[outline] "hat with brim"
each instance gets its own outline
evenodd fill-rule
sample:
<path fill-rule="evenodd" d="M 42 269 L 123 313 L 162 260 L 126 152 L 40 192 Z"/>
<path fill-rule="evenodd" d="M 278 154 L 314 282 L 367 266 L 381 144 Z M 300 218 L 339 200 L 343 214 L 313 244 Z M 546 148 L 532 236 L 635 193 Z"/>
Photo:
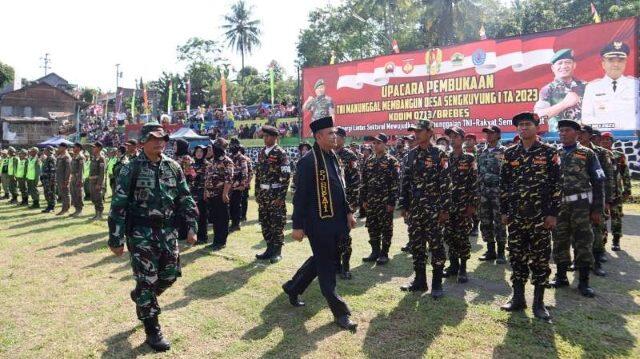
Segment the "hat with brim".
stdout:
<path fill-rule="evenodd" d="M 434 127 L 433 122 L 427 119 L 424 119 L 416 121 L 416 123 L 409 125 L 408 129 L 406 130 L 411 131 L 427 130 L 432 130 Z"/>
<path fill-rule="evenodd" d="M 165 132 L 163 128 L 158 128 L 160 129 L 154 130 L 148 133 L 146 139 L 147 139 L 150 137 L 158 138 L 160 139 L 164 139 L 165 141 L 169 141 L 169 135 Z"/>
<path fill-rule="evenodd" d="M 592 126 L 588 125 L 582 125 L 580 129 L 580 131 L 585 132 L 589 134 L 593 134 L 593 130 Z"/>
<path fill-rule="evenodd" d="M 78 148 L 82 149 L 82 144 L 81 144 L 78 142 L 74 143 L 73 146 L 74 148 Z"/>
<path fill-rule="evenodd" d="M 605 46 L 600 53 L 602 58 L 627 58 L 630 51 L 630 47 L 626 44 L 620 41 L 613 41 Z"/>
<path fill-rule="evenodd" d="M 441 141 L 439 140 L 444 140 L 448 143 L 450 143 L 450 138 L 446 135 L 441 135 L 437 137 L 436 142 Z"/>
<path fill-rule="evenodd" d="M 125 143 L 128 145 L 132 145 L 136 146 L 138 145 L 138 141 L 134 139 L 130 139 Z"/>
<path fill-rule="evenodd" d="M 310 124 L 310 128 L 314 134 L 323 129 L 334 127 L 333 118 L 329 116 L 328 117 L 324 117 L 317 120 L 311 122 Z"/>
<path fill-rule="evenodd" d="M 540 122 L 539 117 L 538 115 L 532 112 L 523 112 L 514 116 L 512 120 L 512 124 L 517 127 L 520 122 L 524 121 L 528 121 L 532 122 L 536 126 L 538 126 Z"/>
<path fill-rule="evenodd" d="M 488 126 L 482 129 L 482 132 L 485 133 L 496 133 L 501 134 L 501 130 L 500 127 L 493 125 L 492 126 Z"/>
<path fill-rule="evenodd" d="M 263 135 L 276 136 L 280 135 L 278 129 L 272 126 L 268 125 L 265 125 L 261 127 L 261 131 Z"/>
<path fill-rule="evenodd" d="M 579 123 L 575 121 L 566 119 L 564 119 L 558 121 L 558 128 L 566 127 L 570 127 L 576 130 L 576 131 L 580 131 L 581 127 Z"/>
<path fill-rule="evenodd" d="M 457 126 L 452 126 L 454 127 L 447 128 L 445 131 L 445 135 L 451 137 L 451 134 L 455 134 L 463 138 L 465 137 L 465 133 L 463 129 Z"/>
<path fill-rule="evenodd" d="M 389 138 L 386 134 L 382 133 L 380 133 L 376 136 L 370 136 L 370 141 L 372 141 L 381 142 L 385 144 L 388 142 Z"/>

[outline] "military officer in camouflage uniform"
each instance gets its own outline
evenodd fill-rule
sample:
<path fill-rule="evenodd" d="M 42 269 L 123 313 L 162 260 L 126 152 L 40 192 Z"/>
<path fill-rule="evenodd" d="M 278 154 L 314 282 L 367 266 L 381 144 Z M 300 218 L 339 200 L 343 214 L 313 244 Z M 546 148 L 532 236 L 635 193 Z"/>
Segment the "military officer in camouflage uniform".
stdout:
<path fill-rule="evenodd" d="M 89 175 L 91 199 L 95 209 L 95 215 L 91 220 L 101 220 L 104 209 L 103 198 L 103 192 L 105 180 L 106 166 L 106 160 L 102 153 L 103 144 L 99 141 L 96 141 L 93 145 L 92 152 L 94 153 L 90 163 Z"/>
<path fill-rule="evenodd" d="M 336 140 L 337 146 L 335 152 L 342 166 L 344 174 L 346 196 L 352 212 L 356 212 L 359 201 L 359 192 L 361 180 L 360 168 L 357 155 L 349 149 L 345 147 L 345 139 L 347 135 L 345 129 L 339 127 L 335 130 L 337 135 Z M 352 275 L 350 271 L 350 259 L 352 251 L 352 237 L 348 234 L 340 238 L 338 245 L 341 276 L 342 279 L 351 279 Z"/>
<path fill-rule="evenodd" d="M 531 282 L 535 287 L 534 291 L 533 312 L 535 317 L 548 321 L 550 317 L 544 305 L 544 292 L 550 272 L 549 261 L 551 253 L 551 232 L 556 226 L 562 195 L 562 179 L 559 155 L 555 147 L 541 142 L 537 137 L 540 122 L 537 114 L 524 112 L 515 116 L 512 121 L 520 136 L 521 142 L 505 151 L 500 173 L 500 211 L 503 224 L 509 226 L 509 257 L 512 269 L 511 279 L 513 287 L 513 295 L 510 301 L 500 308 L 507 311 L 520 311 L 525 308 L 524 287 L 531 271 Z"/>
<path fill-rule="evenodd" d="M 144 125 L 140 132 L 140 140 L 143 144 L 143 152 L 122 168 L 117 179 L 116 191 L 113 197 L 108 221 L 109 227 L 109 239 L 108 244 L 112 252 L 119 257 L 123 254 L 125 242 L 129 251 L 136 286 L 130 295 L 136 306 L 137 317 L 144 323 L 147 344 L 157 351 L 164 351 L 170 349 L 170 344 L 163 336 L 157 317 L 161 312 L 157 298 L 176 281 L 181 274 L 177 236 L 177 215 L 181 214 L 181 221 L 185 221 L 189 227 L 187 241 L 192 245 L 196 240 L 198 212 L 194 201 L 189 192 L 184 173 L 177 163 L 163 154 L 169 136 L 156 121 Z"/>
<path fill-rule="evenodd" d="M 266 260 L 275 263 L 281 260 L 281 249 L 284 244 L 284 228 L 286 221 L 286 211 L 285 200 L 290 178 L 291 169 L 288 156 L 285 150 L 277 144 L 278 130 L 272 126 L 262 126 L 261 130 L 265 146 L 259 153 L 256 167 L 255 192 L 255 197 L 258 204 L 258 212 L 263 236 L 268 246 L 264 253 L 255 255 L 257 259 Z"/>
<path fill-rule="evenodd" d="M 466 283 L 468 279 L 466 268 L 466 263 L 470 256 L 471 245 L 469 239 L 469 235 L 473 225 L 473 217 L 479 201 L 478 190 L 478 177 L 477 164 L 474 155 L 463 152 L 463 146 L 465 131 L 459 127 L 455 126 L 447 129 L 445 133 L 451 140 L 453 150 L 449 155 L 449 168 L 451 180 L 451 200 L 449 208 L 449 220 L 445 223 L 444 238 L 448 245 L 450 266 L 445 269 L 444 277 L 457 276 L 458 283 Z"/>
<path fill-rule="evenodd" d="M 83 176 L 86 158 L 82 152 L 82 145 L 79 143 L 74 143 L 73 150 L 74 155 L 71 164 L 70 193 L 71 191 L 71 202 L 75 210 L 70 216 L 75 217 L 80 215 L 82 211 L 84 197 L 83 193 L 84 187 L 83 180 Z"/>
<path fill-rule="evenodd" d="M 10 197 L 9 193 L 10 193 L 9 187 L 8 176 L 8 162 L 9 164 L 8 155 L 8 151 L 4 149 L 0 151 L 0 174 L 3 192 L 4 192 L 2 199 L 9 199 Z"/>
<path fill-rule="evenodd" d="M 225 247 L 229 231 L 229 213 L 230 193 L 232 185 L 234 173 L 234 165 L 232 160 L 224 153 L 229 143 L 223 138 L 217 138 L 213 144 L 214 156 L 207 165 L 205 176 L 205 199 L 208 203 L 208 210 L 212 212 L 214 229 L 214 237 L 211 249 L 217 251 Z"/>
<path fill-rule="evenodd" d="M 41 172 L 42 163 L 39 157 L 39 151 L 37 147 L 33 147 L 29 149 L 29 156 L 27 160 L 26 170 L 25 174 L 25 178 L 27 186 L 28 193 L 32 200 L 32 204 L 29 208 L 35 209 L 40 207 L 39 203 L 40 195 L 37 187 Z"/>
<path fill-rule="evenodd" d="M 573 120 L 579 122 L 581 118 L 581 102 L 587 83 L 578 79 L 573 76 L 576 66 L 573 50 L 568 48 L 558 50 L 551 59 L 551 66 L 554 76 L 554 80 L 541 89 L 539 98 L 534 107 L 534 112 L 540 116 L 548 118 L 548 127 L 550 132 L 558 132 L 558 121 L 565 119 Z"/>
<path fill-rule="evenodd" d="M 400 170 L 400 163 L 396 158 L 388 154 L 386 145 L 389 137 L 383 132 L 372 138 L 374 145 L 374 153 L 363 166 L 362 185 L 360 193 L 363 206 L 367 212 L 366 223 L 369 235 L 369 242 L 373 251 L 369 256 L 361 259 L 365 262 L 375 262 L 380 265 L 386 264 L 389 260 L 389 253 L 393 232 L 393 216 L 398 194 Z"/>
<path fill-rule="evenodd" d="M 430 120 L 424 119 L 409 127 L 409 131 L 414 131 L 416 147 L 409 152 L 405 169 L 402 175 L 401 195 L 399 205 L 403 217 L 408 217 L 409 232 L 415 277 L 412 283 L 400 288 L 404 291 L 424 291 L 428 289 L 426 279 L 426 246 L 428 242 L 433 270 L 432 288 L 431 297 L 440 298 L 444 293 L 442 287 L 443 270 L 446 258 L 442 236 L 441 226 L 447 221 L 449 216 L 448 211 L 450 205 L 451 185 L 448 168 L 448 155 L 430 143 L 434 132 L 434 125 Z"/>
<path fill-rule="evenodd" d="M 62 206 L 61 211 L 56 214 L 57 216 L 62 215 L 67 213 L 70 207 L 70 186 L 71 166 L 72 158 L 68 152 L 67 143 L 61 143 L 58 147 L 56 162 L 56 182 L 58 195 Z"/>
<path fill-rule="evenodd" d="M 480 192 L 480 206 L 479 210 L 480 230 L 484 241 L 486 241 L 487 251 L 478 259 L 482 261 L 489 261 L 496 260 L 496 263 L 502 264 L 506 263 L 505 254 L 506 232 L 505 226 L 501 223 L 500 214 L 500 172 L 505 149 L 500 143 L 501 131 L 498 126 L 489 126 L 482 130 L 486 135 L 487 139 L 487 143 L 485 147 L 478 155 L 478 172 Z M 496 241 L 497 243 L 497 254 L 496 251 Z"/>
<path fill-rule="evenodd" d="M 57 167 L 56 158 L 53 154 L 53 147 L 47 146 L 44 150 L 44 160 L 42 166 L 42 172 L 40 177 L 42 184 L 45 199 L 47 203 L 47 207 L 41 213 L 48 213 L 53 211 L 56 203 L 56 169 Z"/>
<path fill-rule="evenodd" d="M 553 233 L 553 255 L 557 268 L 556 276 L 549 284 L 556 288 L 570 286 L 566 274 L 571 262 L 571 246 L 575 255 L 575 266 L 579 271 L 579 289 L 583 296 L 593 297 L 594 293 L 589 284 L 589 271 L 594 266 L 593 248 L 593 234 L 590 222 L 597 223 L 605 220 L 601 215 L 604 201 L 603 183 L 605 179 L 605 175 L 594 152 L 590 149 L 576 142 L 581 127 L 577 122 L 570 120 L 560 120 L 558 123 L 560 139 L 563 145 L 561 151 L 561 164 L 563 187 L 562 201 L 557 226 Z"/>
<path fill-rule="evenodd" d="M 584 146 L 591 149 L 595 152 L 597 157 L 606 177 L 604 182 L 605 204 L 601 216 L 603 220 L 597 223 L 592 221 L 593 232 L 594 236 L 593 251 L 595 262 L 593 269 L 594 274 L 600 276 L 606 276 L 606 273 L 602 267 L 602 262 L 606 261 L 605 253 L 606 233 L 606 223 L 604 219 L 612 205 L 615 195 L 615 189 L 616 173 L 612 164 L 612 156 L 611 152 L 593 143 L 591 138 L 594 134 L 594 129 L 588 125 L 582 125 L 579 137 L 579 142 Z"/>
<path fill-rule="evenodd" d="M 617 196 L 614 199 L 610 209 L 611 229 L 613 237 L 612 246 L 613 251 L 620 251 L 620 239 L 622 236 L 622 226 L 623 204 L 631 195 L 631 179 L 626 157 L 624 153 L 616 149 L 612 149 L 614 138 L 610 132 L 604 132 L 601 137 L 601 145 L 612 152 L 613 158 L 613 163 L 614 167 L 617 172 L 616 191 Z"/>
<path fill-rule="evenodd" d="M 243 192 L 241 203 L 241 221 L 246 221 L 247 219 L 248 202 L 250 187 L 251 189 L 251 184 L 254 174 L 254 167 L 251 158 L 246 155 L 246 148 L 240 144 L 239 149 L 240 154 L 245 157 L 248 169 L 247 173 L 247 177 L 245 181 L 245 188 Z"/>
<path fill-rule="evenodd" d="M 303 105 L 303 109 L 311 112 L 311 120 L 314 121 L 324 117 L 334 117 L 335 113 L 334 104 L 332 98 L 325 94 L 326 90 L 324 80 L 319 78 L 314 85 L 314 89 L 316 97 L 309 96 Z"/>
<path fill-rule="evenodd" d="M 26 181 L 27 161 L 27 155 L 28 153 L 26 149 L 21 149 L 18 154 L 18 158 L 15 176 L 16 178 L 17 184 L 22 200 L 19 206 L 28 206 L 28 194 Z"/>
<path fill-rule="evenodd" d="M 248 166 L 249 166 L 247 157 L 240 153 L 240 142 L 236 139 L 237 142 L 233 143 L 230 149 L 234 166 L 233 179 L 231 190 L 230 214 L 232 226 L 228 229 L 231 232 L 240 230 L 240 224 L 242 213 L 242 198 L 246 185 L 248 174 Z"/>

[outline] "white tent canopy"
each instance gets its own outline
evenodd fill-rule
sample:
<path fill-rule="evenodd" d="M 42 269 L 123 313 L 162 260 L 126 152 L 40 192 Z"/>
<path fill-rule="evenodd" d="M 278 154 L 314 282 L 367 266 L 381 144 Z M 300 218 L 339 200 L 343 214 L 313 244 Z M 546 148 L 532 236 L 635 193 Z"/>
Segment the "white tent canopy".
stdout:
<path fill-rule="evenodd" d="M 73 145 L 73 142 L 69 141 L 63 136 L 54 136 L 38 144 L 39 147 L 53 146 L 57 146 L 61 144 L 61 143 L 65 143 L 70 146 Z"/>
<path fill-rule="evenodd" d="M 207 136 L 203 136 L 199 135 L 194 131 L 191 129 L 187 127 L 183 127 L 171 134 L 170 137 L 171 140 L 181 139 L 190 140 L 206 140 L 210 138 Z"/>

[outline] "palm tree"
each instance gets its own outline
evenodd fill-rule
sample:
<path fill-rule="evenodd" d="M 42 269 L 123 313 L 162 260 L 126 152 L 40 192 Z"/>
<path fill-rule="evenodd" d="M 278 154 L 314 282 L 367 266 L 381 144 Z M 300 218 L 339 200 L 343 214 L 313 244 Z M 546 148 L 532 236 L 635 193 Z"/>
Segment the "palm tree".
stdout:
<path fill-rule="evenodd" d="M 259 37 L 261 33 L 260 26 L 260 20 L 251 20 L 252 7 L 246 7 L 244 0 L 239 0 L 236 4 L 232 5 L 231 13 L 224 17 L 226 23 L 220 27 L 225 30 L 225 36 L 229 47 L 233 48 L 241 54 L 242 68 L 244 70 L 244 61 L 245 53 L 250 54 L 254 48 L 260 46 L 261 43 Z"/>

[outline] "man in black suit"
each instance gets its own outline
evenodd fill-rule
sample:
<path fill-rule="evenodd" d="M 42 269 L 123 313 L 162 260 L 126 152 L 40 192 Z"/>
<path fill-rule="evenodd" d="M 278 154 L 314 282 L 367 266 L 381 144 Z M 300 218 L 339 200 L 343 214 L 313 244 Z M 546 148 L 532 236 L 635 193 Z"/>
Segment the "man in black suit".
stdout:
<path fill-rule="evenodd" d="M 310 126 L 314 134 L 315 142 L 313 149 L 298 161 L 296 172 L 297 187 L 293 199 L 294 210 L 292 216 L 293 225 L 292 238 L 301 242 L 305 235 L 308 237 L 313 254 L 300 268 L 295 274 L 292 279 L 284 284 L 283 288 L 293 306 L 299 307 L 305 304 L 298 298 L 317 275 L 322 294 L 326 299 L 337 323 L 342 328 L 355 331 L 358 325 L 350 320 L 350 311 L 347 304 L 336 292 L 336 272 L 338 268 L 338 244 L 343 236 L 347 236 L 356 223 L 346 198 L 344 180 L 338 160 L 333 150 L 336 146 L 336 130 L 331 117 L 325 117 L 312 122 Z"/>

